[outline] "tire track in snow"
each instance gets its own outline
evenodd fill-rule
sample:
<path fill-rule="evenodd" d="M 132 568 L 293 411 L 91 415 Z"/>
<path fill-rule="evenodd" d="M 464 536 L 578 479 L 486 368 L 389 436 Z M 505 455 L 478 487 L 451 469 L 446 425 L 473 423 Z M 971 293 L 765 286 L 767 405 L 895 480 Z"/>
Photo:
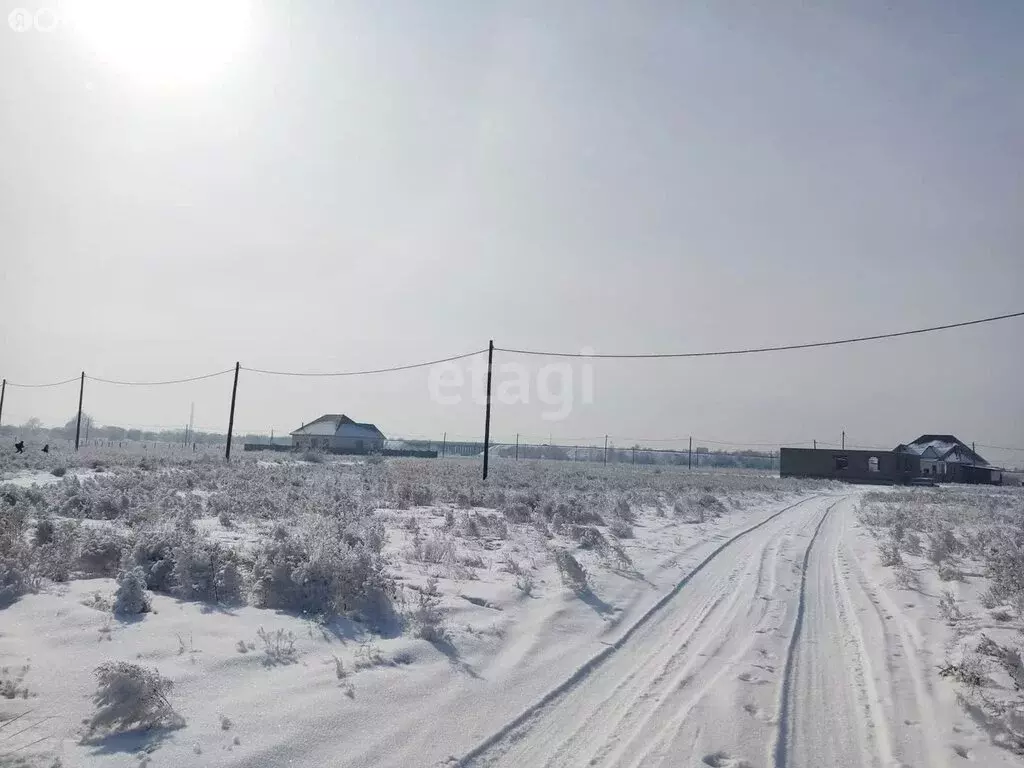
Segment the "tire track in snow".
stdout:
<path fill-rule="evenodd" d="M 789 528 L 785 528 L 763 543 L 755 581 L 749 595 L 744 616 L 748 623 L 740 628 L 750 631 L 741 638 L 734 632 L 714 632 L 700 648 L 700 652 L 690 660 L 689 666 L 693 671 L 687 680 L 693 680 L 711 667 L 711 675 L 699 683 L 690 694 L 680 693 L 685 698 L 681 703 L 666 697 L 644 721 L 643 726 L 656 720 L 655 715 L 667 711 L 667 715 L 652 737 L 639 729 L 612 753 L 599 756 L 613 758 L 613 765 L 619 765 L 633 746 L 638 750 L 629 763 L 632 767 L 641 765 L 656 753 L 662 758 L 671 752 L 671 744 L 684 727 L 690 715 L 716 686 L 725 674 L 734 670 L 764 633 L 768 632 L 768 624 L 778 621 L 779 617 L 771 615 L 772 609 L 762 590 L 766 580 L 771 584 L 767 594 L 771 594 L 775 585 L 775 569 L 783 538 L 790 534 Z M 728 629 L 735 624 L 740 611 L 736 610 L 720 620 L 716 628 Z M 715 669 L 713 664 L 724 650 L 739 641 L 739 646 Z M 697 723 L 694 744 L 698 741 L 702 727 Z M 717 639 L 717 643 L 710 653 L 703 652 Z M 636 745 L 646 740 L 646 744 Z"/>
<path fill-rule="evenodd" d="M 723 638 L 711 658 L 715 657 L 721 649 L 739 642 L 738 647 L 712 673 L 679 708 L 669 716 L 656 733 L 654 738 L 628 765 L 635 767 L 648 763 L 657 765 L 662 760 L 678 759 L 678 745 L 687 744 L 693 749 L 700 744 L 701 721 L 714 723 L 723 717 L 734 715 L 745 707 L 738 706 L 735 699 L 727 701 L 729 707 L 736 706 L 736 712 L 722 711 L 723 701 L 713 702 L 720 707 L 691 721 L 692 714 L 711 696 L 717 693 L 723 677 L 741 664 L 761 637 L 768 633 L 770 624 L 776 628 L 783 622 L 786 606 L 783 600 L 763 600 L 775 591 L 776 583 L 775 575 L 779 553 L 791 531 L 787 527 L 765 543 L 754 590 L 750 596 L 745 618 L 757 617 L 743 625 L 736 625 L 733 631 L 748 632 L 741 641 L 734 633 Z M 722 751 L 702 756 L 699 751 L 693 755 L 695 764 L 707 763 L 707 759 L 717 759 L 724 765 L 732 765 Z M 766 571 L 770 587 L 765 595 L 760 592 L 766 578 Z M 775 668 L 756 663 L 754 666 L 773 673 Z M 817 529 L 831 510 L 830 506 L 815 525 Z M 687 727 L 695 729 L 692 738 L 684 738 Z M 772 555 L 769 568 L 765 568 L 768 552 Z M 813 534 L 805 549 L 809 550 L 813 543 Z M 641 738 L 638 733 L 631 741 L 636 742 Z M 740 680 L 747 682 L 747 678 L 740 676 Z M 743 760 L 734 763 L 743 766 Z M 617 756 L 623 757 L 621 749 Z M 710 666 L 703 662 L 702 667 Z"/>
<path fill-rule="evenodd" d="M 813 546 L 824 524 L 838 502 L 831 504 L 815 528 L 802 560 L 800 585 L 796 618 L 787 653 L 781 689 L 777 738 L 773 754 L 773 763 L 776 768 L 787 768 L 789 757 L 789 744 L 791 733 L 790 720 L 793 714 L 791 701 L 797 652 L 802 633 L 806 611 L 806 591 L 808 567 Z"/>
<path fill-rule="evenodd" d="M 906 722 L 920 728 L 923 733 L 913 746 L 917 755 L 903 755 L 905 761 L 918 756 L 926 758 L 929 768 L 938 768 L 949 764 L 949 753 L 940 746 L 945 742 L 940 736 L 935 698 L 930 683 L 928 665 L 919 658 L 927 653 L 917 630 L 881 585 L 871 583 L 867 573 L 847 543 L 843 558 L 854 571 L 854 580 L 865 601 L 872 606 L 886 636 L 886 662 L 890 672 L 890 684 L 895 670 L 909 674 L 911 686 L 900 691 L 898 687 L 890 692 L 894 713 L 893 723 Z M 902 653 L 903 663 L 896 665 L 892 660 L 896 655 L 893 649 L 898 646 Z M 911 701 L 906 701 L 907 692 L 911 697 Z"/>
<path fill-rule="evenodd" d="M 639 630 L 649 623 L 667 607 L 694 578 L 700 574 L 726 550 L 788 512 L 809 502 L 822 498 L 822 494 L 815 494 L 780 510 L 730 537 L 714 549 L 668 592 L 649 609 L 615 641 L 604 648 L 582 665 L 570 676 L 496 732 L 479 744 L 455 764 L 462 766 L 471 766 L 477 764 L 493 750 L 503 743 L 517 741 L 524 737 L 530 722 L 536 719 L 542 712 L 551 708 L 588 678 L 606 662 L 626 646 Z"/>

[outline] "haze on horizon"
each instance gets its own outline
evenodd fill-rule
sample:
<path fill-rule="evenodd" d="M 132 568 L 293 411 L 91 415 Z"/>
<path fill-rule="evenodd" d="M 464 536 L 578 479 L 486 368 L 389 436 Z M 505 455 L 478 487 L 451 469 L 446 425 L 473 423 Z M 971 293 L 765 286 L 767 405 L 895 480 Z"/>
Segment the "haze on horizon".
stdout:
<path fill-rule="evenodd" d="M 162 380 L 244 366 L 299 371 L 367 369 L 439 358 L 487 346 L 606 352 L 694 351 L 823 340 L 967 320 L 1024 309 L 1024 89 L 1024 7 L 1017 3 L 835 2 L 811 9 L 791 4 L 642 2 L 634 4 L 412 2 L 377 4 L 313 1 L 285 6 L 254 3 L 232 31 L 230 56 L 212 45 L 208 69 L 178 70 L 172 52 L 160 62 L 142 58 L 150 48 L 67 26 L 51 32 L 0 30 L 0 228 L 0 376 L 31 384 L 88 374 L 113 379 Z M 594 401 L 556 422 L 541 418 L 542 403 L 495 407 L 494 434 L 566 441 L 609 434 L 617 445 L 689 435 L 732 443 L 819 440 L 890 446 L 925 432 L 950 432 L 978 444 L 1024 446 L 1024 320 L 841 348 L 726 359 L 593 362 Z M 388 435 L 481 436 L 483 415 L 467 387 L 460 405 L 441 405 L 429 397 L 426 370 L 344 379 L 280 378 L 242 372 L 237 431 L 287 432 L 327 411 L 378 423 Z M 87 382 L 85 408 L 100 424 L 183 426 L 194 401 L 199 427 L 225 430 L 231 382 L 226 376 L 189 385 L 133 389 Z M 64 423 L 78 403 L 74 384 L 46 390 L 8 389 L 2 421 Z M 982 451 L 993 460 L 1020 464 L 1024 455 Z M 522 359 L 535 377 L 543 359 Z M 194 24 L 214 24 L 213 10 Z"/>

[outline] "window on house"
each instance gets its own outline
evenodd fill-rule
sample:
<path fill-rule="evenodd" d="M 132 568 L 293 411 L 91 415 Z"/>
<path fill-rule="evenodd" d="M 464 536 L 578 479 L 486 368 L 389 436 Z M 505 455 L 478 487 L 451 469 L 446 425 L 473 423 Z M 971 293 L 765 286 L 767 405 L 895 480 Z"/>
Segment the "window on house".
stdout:
<path fill-rule="evenodd" d="M 924 469 L 923 467 L 923 475 L 927 476 L 928 474 L 929 476 L 930 472 L 929 468 L 925 467 Z"/>
<path fill-rule="evenodd" d="M 847 456 L 834 456 L 834 460 L 835 470 L 844 470 L 848 469 L 849 460 Z"/>
<path fill-rule="evenodd" d="M 868 468 L 869 472 L 875 473 L 879 472 L 879 461 L 878 457 L 870 457 L 868 460 Z"/>

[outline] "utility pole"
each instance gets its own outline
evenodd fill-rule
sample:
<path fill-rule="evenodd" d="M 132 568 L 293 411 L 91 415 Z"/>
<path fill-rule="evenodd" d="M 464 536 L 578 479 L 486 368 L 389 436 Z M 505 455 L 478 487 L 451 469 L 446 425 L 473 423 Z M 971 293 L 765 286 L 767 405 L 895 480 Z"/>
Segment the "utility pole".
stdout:
<path fill-rule="evenodd" d="M 79 443 L 81 424 L 83 399 L 84 393 L 84 382 L 85 374 L 83 370 L 81 374 L 80 385 L 80 394 L 76 426 L 75 449 L 77 452 L 79 449 Z"/>
<path fill-rule="evenodd" d="M 692 469 L 693 464 L 692 461 L 693 456 L 692 445 L 692 436 L 689 437 L 688 462 L 688 469 Z"/>
<path fill-rule="evenodd" d="M 232 392 L 229 419 L 225 456 L 226 461 L 230 460 L 236 400 L 238 380 L 240 367 L 240 363 L 236 362 Z"/>
<path fill-rule="evenodd" d="M 604 451 L 603 462 L 606 466 L 607 463 L 608 447 L 608 435 L 605 435 L 604 444 Z"/>
<path fill-rule="evenodd" d="M 445 457 L 446 453 L 446 432 L 444 432 L 443 435 L 442 450 L 441 454 L 443 459 Z"/>
<path fill-rule="evenodd" d="M 635 465 L 636 453 L 636 449 L 635 445 L 632 449 L 632 464 Z"/>
<path fill-rule="evenodd" d="M 518 460 L 519 446 L 519 433 L 516 434 L 515 456 L 515 460 Z"/>
<path fill-rule="evenodd" d="M 816 438 L 814 441 L 813 439 L 814 450 L 817 450 L 817 443 Z"/>
<path fill-rule="evenodd" d="M 5 393 L 6 385 L 6 379 L 3 379 L 0 385 L 0 424 L 2 424 L 2 419 L 3 405 Z"/>
<path fill-rule="evenodd" d="M 845 450 L 845 429 L 842 433 L 842 443 L 841 441 L 842 450 Z"/>
<path fill-rule="evenodd" d="M 491 399 L 492 369 L 494 345 L 493 340 L 489 340 L 488 359 L 485 414 L 484 448 L 483 467 L 483 479 L 486 480 L 488 476 L 489 460 L 489 439 L 490 433 Z"/>

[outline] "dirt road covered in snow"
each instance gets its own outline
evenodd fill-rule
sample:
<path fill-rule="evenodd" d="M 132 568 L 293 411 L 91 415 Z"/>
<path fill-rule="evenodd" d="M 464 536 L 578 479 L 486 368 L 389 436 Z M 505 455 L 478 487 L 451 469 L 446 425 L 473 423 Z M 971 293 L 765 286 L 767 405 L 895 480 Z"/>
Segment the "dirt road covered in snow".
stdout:
<path fill-rule="evenodd" d="M 934 767 L 961 763 L 970 751 L 953 742 L 961 717 L 950 697 L 932 686 L 937 660 L 930 656 L 917 629 L 885 593 L 857 554 L 865 543 L 856 519 L 857 493 L 846 495 L 820 495 L 791 506 L 729 538 L 692 570 L 678 588 L 614 643 L 459 762 L 467 766 L 770 766 L 791 768 L 877 766 Z"/>

